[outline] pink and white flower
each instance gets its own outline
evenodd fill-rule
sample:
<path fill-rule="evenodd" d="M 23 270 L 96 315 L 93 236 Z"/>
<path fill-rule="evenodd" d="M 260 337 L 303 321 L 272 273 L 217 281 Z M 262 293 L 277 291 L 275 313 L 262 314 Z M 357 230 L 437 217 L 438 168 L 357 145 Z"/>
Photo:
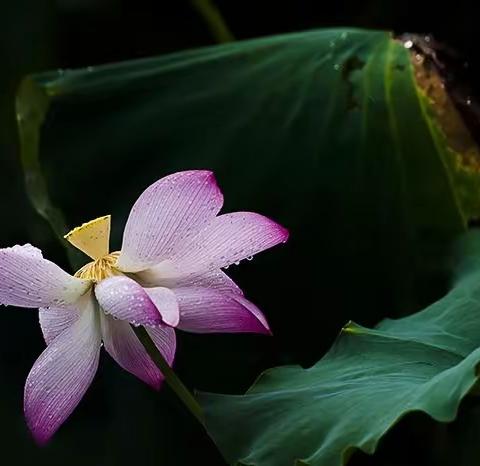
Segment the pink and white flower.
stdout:
<path fill-rule="evenodd" d="M 124 233 L 120 252 L 109 253 L 110 216 L 102 217 L 72 230 L 65 238 L 93 259 L 73 276 L 42 257 L 41 251 L 30 245 L 0 249 L 0 304 L 34 308 L 39 308 L 40 323 L 47 347 L 35 363 L 26 381 L 24 407 L 27 423 L 38 444 L 46 443 L 73 411 L 90 385 L 97 370 L 101 344 L 120 366 L 156 389 L 160 387 L 163 376 L 135 335 L 131 325 L 143 325 L 169 365 L 173 363 L 176 343 L 174 327 L 191 332 L 242 332 L 269 333 L 268 323 L 261 311 L 244 297 L 242 291 L 221 269 L 287 240 L 288 231 L 268 218 L 252 212 L 240 212 L 218 215 L 223 203 L 223 197 L 211 171 L 184 171 L 165 177 L 150 186 L 139 198 L 131 210 Z"/>

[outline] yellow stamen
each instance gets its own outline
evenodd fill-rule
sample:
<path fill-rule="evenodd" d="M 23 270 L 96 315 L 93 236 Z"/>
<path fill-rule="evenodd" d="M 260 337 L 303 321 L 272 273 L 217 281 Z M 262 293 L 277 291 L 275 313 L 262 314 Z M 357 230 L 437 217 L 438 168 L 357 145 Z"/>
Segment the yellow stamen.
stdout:
<path fill-rule="evenodd" d="M 114 252 L 94 261 L 87 264 L 80 269 L 75 273 L 75 277 L 83 279 L 91 280 L 95 282 L 98 282 L 106 278 L 117 275 L 122 275 L 122 273 L 115 268 L 116 262 L 120 252 Z"/>
<path fill-rule="evenodd" d="M 109 251 L 110 228 L 111 220 L 111 216 L 107 215 L 93 220 L 75 228 L 66 235 L 64 238 L 77 248 L 93 259 L 96 260 L 103 258 L 108 255 Z"/>

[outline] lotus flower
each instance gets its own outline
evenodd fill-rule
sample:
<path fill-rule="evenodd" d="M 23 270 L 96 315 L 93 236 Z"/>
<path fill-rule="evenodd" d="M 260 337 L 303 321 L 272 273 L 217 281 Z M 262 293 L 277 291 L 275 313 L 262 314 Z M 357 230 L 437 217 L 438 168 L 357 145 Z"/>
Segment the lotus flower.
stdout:
<path fill-rule="evenodd" d="M 156 389 L 160 387 L 163 377 L 138 339 L 131 325 L 144 327 L 167 362 L 171 365 L 175 354 L 175 328 L 198 333 L 221 332 L 242 332 L 269 333 L 269 327 L 261 311 L 244 297 L 242 291 L 221 269 L 287 240 L 289 232 L 271 220 L 256 213 L 242 212 L 218 215 L 223 203 L 223 197 L 211 171 L 186 171 L 170 175 L 151 185 L 140 197 L 132 208 L 124 232 L 121 251 L 109 253 L 110 216 L 102 217 L 80 226 L 66 235 L 66 239 L 93 260 L 72 276 L 42 257 L 40 250 L 30 245 L 0 249 L 0 304 L 34 308 L 39 308 L 39 319 L 47 347 L 36 361 L 27 378 L 24 397 L 24 408 L 27 424 L 38 444 L 46 443 L 73 411 L 90 385 L 98 367 L 101 344 L 121 367 Z"/>

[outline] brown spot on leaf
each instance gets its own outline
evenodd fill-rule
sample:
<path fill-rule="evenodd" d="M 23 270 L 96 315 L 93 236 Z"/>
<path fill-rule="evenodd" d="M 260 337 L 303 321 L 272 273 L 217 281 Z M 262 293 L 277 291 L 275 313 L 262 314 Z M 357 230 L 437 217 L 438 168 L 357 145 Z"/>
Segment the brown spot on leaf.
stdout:
<path fill-rule="evenodd" d="M 471 116 L 464 110 L 472 104 L 470 99 L 463 98 L 457 93 L 451 93 L 453 79 L 451 73 L 446 77 L 448 71 L 445 65 L 439 58 L 439 51 L 443 52 L 447 51 L 451 56 L 453 52 L 449 49 L 439 44 L 430 36 L 418 36 L 409 34 L 403 36 L 399 39 L 409 49 L 417 83 L 429 99 L 436 119 L 447 140 L 449 146 L 458 156 L 461 167 L 480 172 L 480 150 L 469 128 L 472 128 L 471 120 Z"/>
<path fill-rule="evenodd" d="M 354 93 L 354 87 L 351 81 L 351 75 L 354 71 L 362 69 L 366 63 L 355 56 L 351 56 L 343 63 L 342 68 L 342 79 L 348 84 L 347 93 L 347 110 L 352 110 L 360 108 L 360 105 Z"/>

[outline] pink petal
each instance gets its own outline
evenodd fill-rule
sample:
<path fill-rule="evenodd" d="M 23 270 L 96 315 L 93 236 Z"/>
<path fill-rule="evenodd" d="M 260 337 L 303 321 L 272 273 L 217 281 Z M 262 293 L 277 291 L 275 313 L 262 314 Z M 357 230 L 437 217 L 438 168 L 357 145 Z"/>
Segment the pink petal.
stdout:
<path fill-rule="evenodd" d="M 159 389 L 163 380 L 163 376 L 148 354 L 127 321 L 114 320 L 111 316 L 102 315 L 102 331 L 105 348 L 112 357 L 122 368 L 131 373 L 155 389 Z"/>
<path fill-rule="evenodd" d="M 82 309 L 88 306 L 90 301 L 93 299 L 92 292 L 90 291 L 84 295 L 74 304 L 62 307 L 39 308 L 39 320 L 43 335 L 48 346 L 55 338 L 73 325 L 78 319 L 81 314 Z"/>
<path fill-rule="evenodd" d="M 174 329 L 170 327 L 159 326 L 157 327 L 147 327 L 146 329 L 149 335 L 156 346 L 167 362 L 170 366 L 173 364 L 176 348 L 176 337 Z"/>
<path fill-rule="evenodd" d="M 18 246 L 19 245 L 10 248 L 0 249 L 0 304 L 34 308 L 51 306 L 60 307 L 74 303 L 82 295 L 90 288 L 90 282 L 76 278 L 68 274 L 55 264 L 43 258 L 39 250 L 30 245 Z"/>
<path fill-rule="evenodd" d="M 177 279 L 173 287 L 177 287 L 181 288 L 186 287 L 193 287 L 208 288 L 225 293 L 231 293 L 240 295 L 244 295 L 242 291 L 236 283 L 225 273 L 221 270 L 219 269 L 199 275 L 188 275 Z"/>
<path fill-rule="evenodd" d="M 174 290 L 180 306 L 180 321 L 177 328 L 196 333 L 212 333 L 221 332 L 236 333 L 241 332 L 264 333 L 269 334 L 270 330 L 267 322 L 261 311 L 254 305 L 241 296 L 232 294 L 226 294 L 209 288 L 178 288 Z"/>
<path fill-rule="evenodd" d="M 25 387 L 24 402 L 24 409 L 27 423 L 37 443 L 45 444 L 69 416 L 78 404 L 92 381 L 98 366 L 100 347 L 100 330 L 92 299 L 86 308 L 81 311 L 81 315 L 77 322 L 58 336 L 45 350 L 36 361 L 28 376 Z"/>
<path fill-rule="evenodd" d="M 162 323 L 162 319 L 160 314 L 155 305 L 141 286 L 133 280 L 125 276 L 115 276 L 101 281 L 95 287 L 95 294 L 100 305 L 104 312 L 120 320 L 126 320 L 135 325 L 141 325 L 154 326 Z"/>
<path fill-rule="evenodd" d="M 170 326 L 176 326 L 179 321 L 179 306 L 175 294 L 170 289 L 162 287 L 156 287 L 152 288 L 143 288 L 156 307 L 159 312 L 164 323 Z"/>
<path fill-rule="evenodd" d="M 217 185 L 212 172 L 208 171 L 193 170 L 175 173 L 159 180 L 144 191 L 132 208 L 125 228 L 121 253 L 116 264 L 122 271 L 135 272 L 145 269 L 160 262 L 178 251 L 182 244 L 197 233 L 218 213 L 223 204 L 223 197 Z"/>
<path fill-rule="evenodd" d="M 203 287 L 217 289 L 218 291 L 229 292 L 242 295 L 242 291 L 229 276 L 219 269 L 209 272 L 201 274 L 185 274 L 182 276 L 172 263 L 170 268 L 165 262 L 145 271 L 135 274 L 135 278 L 144 286 L 149 287 L 162 286 L 170 288 L 181 287 Z"/>
<path fill-rule="evenodd" d="M 74 324 L 78 318 L 79 312 L 75 305 L 70 305 L 63 308 L 39 308 L 39 318 L 40 324 L 45 341 L 48 345 L 59 335 Z"/>
<path fill-rule="evenodd" d="M 237 212 L 218 216 L 178 253 L 170 259 L 176 266 L 178 276 L 187 276 L 193 274 L 211 272 L 218 268 L 225 267 L 256 254 L 275 245 L 284 242 L 288 239 L 288 231 L 277 223 L 259 214 L 247 212 Z"/>

